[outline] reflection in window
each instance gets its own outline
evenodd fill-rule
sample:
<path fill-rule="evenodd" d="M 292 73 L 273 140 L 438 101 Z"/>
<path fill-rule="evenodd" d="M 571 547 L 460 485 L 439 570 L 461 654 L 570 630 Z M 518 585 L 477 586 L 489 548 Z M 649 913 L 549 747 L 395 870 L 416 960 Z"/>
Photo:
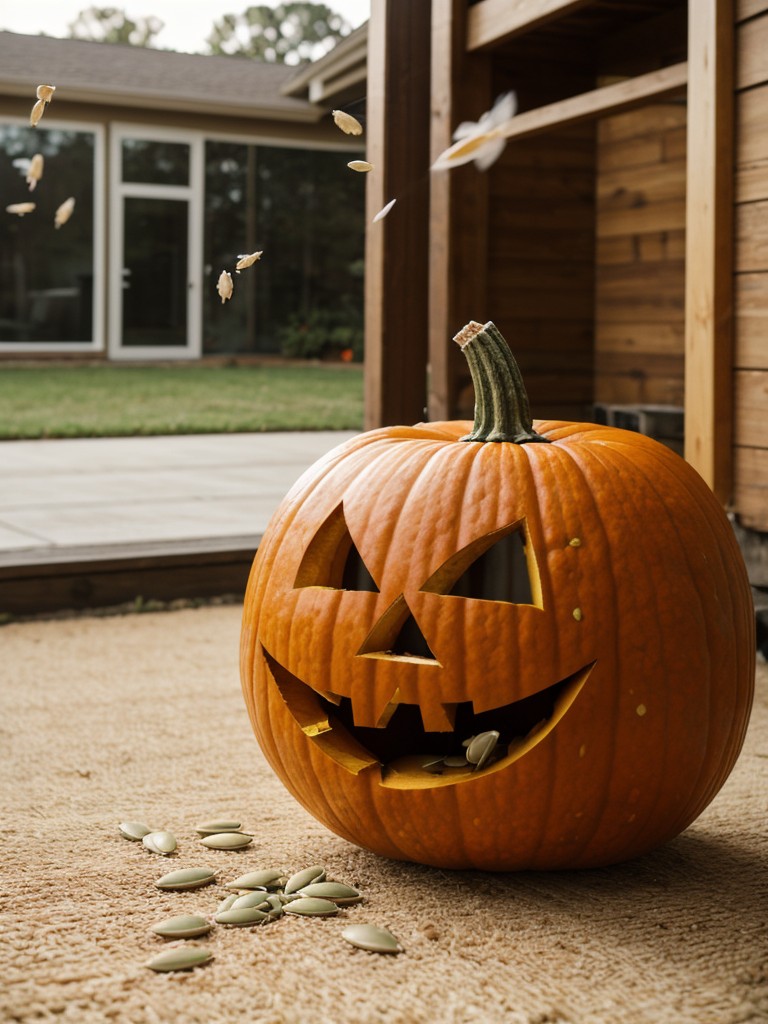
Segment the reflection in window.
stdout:
<path fill-rule="evenodd" d="M 208 141 L 206 147 L 204 322 L 204 352 L 275 353 L 311 358 L 336 358 L 343 352 L 362 356 L 364 214 L 364 177 L 351 174 L 346 167 L 350 152 L 320 151 Z M 233 274 L 235 289 L 232 300 L 222 307 L 214 286 L 222 269 L 232 270 L 238 254 L 264 250 L 264 258 L 242 274 Z"/>
<path fill-rule="evenodd" d="M 189 182 L 190 147 L 185 143 L 175 143 L 129 138 L 122 140 L 122 181 L 129 182 L 187 186 Z"/>
<path fill-rule="evenodd" d="M 3 198 L 0 226 L 0 342 L 32 343 L 93 342 L 94 209 L 94 169 L 95 135 L 89 132 L 0 124 L 0 194 Z M 27 161 L 38 152 L 44 156 L 44 175 L 30 194 L 25 179 Z M 77 201 L 71 219 L 58 230 L 54 226 L 55 210 L 71 195 Z M 21 218 L 4 212 L 5 205 L 30 201 L 36 203 L 35 211 Z"/>

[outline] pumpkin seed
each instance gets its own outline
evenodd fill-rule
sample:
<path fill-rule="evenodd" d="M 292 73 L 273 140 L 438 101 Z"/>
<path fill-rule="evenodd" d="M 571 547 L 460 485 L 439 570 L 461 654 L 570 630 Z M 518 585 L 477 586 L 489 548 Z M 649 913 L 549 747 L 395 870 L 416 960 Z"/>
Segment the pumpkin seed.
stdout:
<path fill-rule="evenodd" d="M 335 123 L 341 130 L 347 134 L 357 135 L 361 135 L 363 130 L 359 121 L 351 115 L 344 111 L 338 110 L 332 110 L 332 116 Z"/>
<path fill-rule="evenodd" d="M 136 822 L 121 822 L 118 827 L 120 834 L 125 838 L 132 841 L 141 841 L 145 836 L 153 831 L 150 827 L 142 823 Z"/>
<path fill-rule="evenodd" d="M 473 739 L 466 751 L 466 760 L 475 766 L 475 770 L 482 768 L 487 762 L 497 745 L 499 738 L 499 732 L 495 730 L 490 730 L 479 734 Z"/>
<path fill-rule="evenodd" d="M 328 881 L 309 884 L 301 890 L 301 897 L 315 897 L 330 900 L 340 906 L 353 903 L 361 902 L 363 898 L 359 891 L 352 887 L 343 883 Z"/>
<path fill-rule="evenodd" d="M 403 952 L 403 947 L 392 933 L 385 928 L 369 924 L 355 924 L 347 927 L 341 932 L 342 936 L 346 941 L 359 948 L 373 952 L 386 953 L 398 953 Z"/>
<path fill-rule="evenodd" d="M 276 869 L 265 869 L 248 873 L 239 877 L 232 882 L 225 885 L 226 888 L 231 890 L 274 889 L 280 888 L 283 881 L 283 873 Z"/>
<path fill-rule="evenodd" d="M 474 735 L 462 741 L 462 748 L 468 748 L 476 738 Z"/>
<path fill-rule="evenodd" d="M 185 945 L 166 950 L 153 958 L 144 965 L 155 972 L 164 972 L 190 969 L 208 963 L 214 958 L 210 950 L 204 947 L 189 945 Z"/>
<path fill-rule="evenodd" d="M 145 848 L 151 852 L 166 856 L 174 852 L 177 847 L 177 842 L 175 837 L 172 833 L 165 831 L 153 831 L 148 833 L 142 838 L 142 842 Z"/>
<path fill-rule="evenodd" d="M 433 761 L 425 762 L 422 766 L 423 769 L 434 774 L 442 774 L 442 771 L 445 766 L 443 757 L 438 759 Z"/>
<path fill-rule="evenodd" d="M 247 927 L 264 923 L 268 918 L 268 913 L 253 907 L 234 908 L 234 907 L 216 914 L 215 919 L 216 923 L 239 927 Z"/>
<path fill-rule="evenodd" d="M 238 832 L 222 832 L 203 837 L 198 841 L 210 849 L 229 850 L 242 849 L 253 841 L 254 836 Z"/>
<path fill-rule="evenodd" d="M 168 873 L 155 882 L 155 887 L 166 890 L 186 890 L 202 887 L 215 881 L 215 872 L 209 867 L 182 869 Z"/>
<path fill-rule="evenodd" d="M 293 901 L 284 906 L 284 912 L 304 916 L 330 916 L 338 913 L 339 909 L 337 905 L 330 900 L 318 898 L 306 897 L 302 897 Z"/>
<path fill-rule="evenodd" d="M 216 834 L 231 832 L 239 832 L 242 826 L 240 822 L 223 820 L 225 821 L 212 821 L 199 824 L 194 828 L 197 834 L 203 837 Z"/>
<path fill-rule="evenodd" d="M 269 895 L 264 891 L 252 891 L 243 895 L 235 896 L 230 906 L 232 909 L 253 908 L 258 908 L 265 909 L 271 907 Z M 228 907 L 223 909 L 230 909 Z"/>
<path fill-rule="evenodd" d="M 217 913 L 220 913 L 231 908 L 238 899 L 238 895 L 236 893 L 229 896 L 222 900 L 217 909 Z"/>
<path fill-rule="evenodd" d="M 312 883 L 325 881 L 326 875 L 326 871 L 324 867 L 320 866 L 314 866 L 303 869 L 291 876 L 286 883 L 284 889 L 284 894 L 289 894 L 297 892 L 305 886 Z"/>
<path fill-rule="evenodd" d="M 181 915 L 166 919 L 152 926 L 151 930 L 159 936 L 179 939 L 197 937 L 212 931 L 213 925 L 205 918 L 198 915 Z"/>
<path fill-rule="evenodd" d="M 446 767 L 453 768 L 457 768 L 462 767 L 466 768 L 468 764 L 466 756 L 462 755 L 451 755 L 444 758 L 443 762 Z"/>
<path fill-rule="evenodd" d="M 373 170 L 373 164 L 364 160 L 353 160 L 347 163 L 347 167 L 359 173 L 366 173 Z"/>

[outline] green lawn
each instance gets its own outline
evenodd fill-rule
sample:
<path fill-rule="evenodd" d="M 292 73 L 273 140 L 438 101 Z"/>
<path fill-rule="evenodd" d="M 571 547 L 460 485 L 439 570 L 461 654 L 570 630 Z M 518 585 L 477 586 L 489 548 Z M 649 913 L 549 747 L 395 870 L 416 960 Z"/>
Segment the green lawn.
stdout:
<path fill-rule="evenodd" d="M 363 382 L 361 366 L 298 365 L 139 367 L 122 366 L 4 367 L 0 363 L 0 439 L 112 436 L 293 430 L 361 429 L 363 414 Z"/>

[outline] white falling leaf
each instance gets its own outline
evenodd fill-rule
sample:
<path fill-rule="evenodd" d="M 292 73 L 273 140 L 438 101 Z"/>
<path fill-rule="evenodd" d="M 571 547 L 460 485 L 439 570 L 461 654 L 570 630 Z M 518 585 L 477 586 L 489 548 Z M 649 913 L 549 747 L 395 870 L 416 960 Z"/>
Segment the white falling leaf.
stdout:
<path fill-rule="evenodd" d="M 498 97 L 491 110 L 483 114 L 477 122 L 462 122 L 453 133 L 454 144 L 443 152 L 432 165 L 432 169 L 439 170 L 446 169 L 473 162 L 479 170 L 487 170 L 500 156 L 506 145 L 506 132 L 517 110 L 517 101 L 515 92 L 508 92 Z"/>
<path fill-rule="evenodd" d="M 36 207 L 35 202 L 24 202 L 22 203 L 17 203 L 6 206 L 6 212 L 22 217 L 26 214 L 34 211 Z"/>
<path fill-rule="evenodd" d="M 233 281 L 230 273 L 224 270 L 222 270 L 217 283 L 217 291 L 223 304 L 232 297 L 233 291 Z"/>
<path fill-rule="evenodd" d="M 59 228 L 69 220 L 73 212 L 75 205 L 75 197 L 69 197 L 56 210 L 54 218 L 54 223 L 57 230 Z"/>
<path fill-rule="evenodd" d="M 371 223 L 376 223 L 384 219 L 391 210 L 395 204 L 397 200 L 392 198 L 374 217 Z"/>
<path fill-rule="evenodd" d="M 355 160 L 348 162 L 347 167 L 357 172 L 366 173 L 373 170 L 373 165 L 367 161 L 363 160 Z"/>
<path fill-rule="evenodd" d="M 26 181 L 29 187 L 30 192 L 34 190 L 38 182 L 43 177 L 44 161 L 43 154 L 37 153 L 30 159 L 26 174 Z"/>
<path fill-rule="evenodd" d="M 335 123 L 341 130 L 347 134 L 358 136 L 362 134 L 363 130 L 362 126 L 358 120 L 344 111 L 339 110 L 335 110 L 331 112 Z"/>
<path fill-rule="evenodd" d="M 263 251 L 259 251 L 249 254 L 242 254 L 238 255 L 238 262 L 236 265 L 235 269 L 237 273 L 251 266 L 262 257 Z"/>

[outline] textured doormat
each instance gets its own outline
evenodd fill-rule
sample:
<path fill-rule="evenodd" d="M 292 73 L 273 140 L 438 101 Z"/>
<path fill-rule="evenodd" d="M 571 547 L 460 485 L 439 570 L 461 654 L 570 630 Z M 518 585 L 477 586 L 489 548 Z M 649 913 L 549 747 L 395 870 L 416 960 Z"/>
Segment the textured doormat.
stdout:
<path fill-rule="evenodd" d="M 0 912 L 0 1021 L 43 1021 L 214 1024 L 244 1021 L 274 1024 L 735 1024 L 768 1020 L 768 669 L 760 665 L 755 709 L 743 756 L 722 792 L 694 826 L 662 850 L 630 864 L 580 873 L 518 875 L 448 872 L 378 859 L 336 837 L 310 818 L 273 776 L 253 738 L 240 692 L 237 663 L 240 610 L 236 605 L 127 616 L 11 624 L 0 631 L 0 794 Z M 220 884 L 255 868 L 277 867 L 288 873 L 315 863 L 363 891 L 367 901 L 328 919 L 286 917 L 258 929 L 217 928 L 202 940 L 216 958 L 207 966 L 176 974 L 155 974 L 142 965 L 165 946 L 149 929 L 155 922 L 178 913 L 212 914 L 227 891 L 219 884 L 191 892 L 160 892 L 153 881 L 177 867 L 210 865 Z M 199 847 L 193 826 L 202 820 L 235 815 L 256 838 L 243 852 L 222 852 Z M 340 938 L 345 925 L 359 921 L 385 925 L 399 938 L 406 952 L 388 957 L 355 949 Z M 162 858 L 120 837 L 117 824 L 135 819 L 176 833 L 178 851 Z"/>

